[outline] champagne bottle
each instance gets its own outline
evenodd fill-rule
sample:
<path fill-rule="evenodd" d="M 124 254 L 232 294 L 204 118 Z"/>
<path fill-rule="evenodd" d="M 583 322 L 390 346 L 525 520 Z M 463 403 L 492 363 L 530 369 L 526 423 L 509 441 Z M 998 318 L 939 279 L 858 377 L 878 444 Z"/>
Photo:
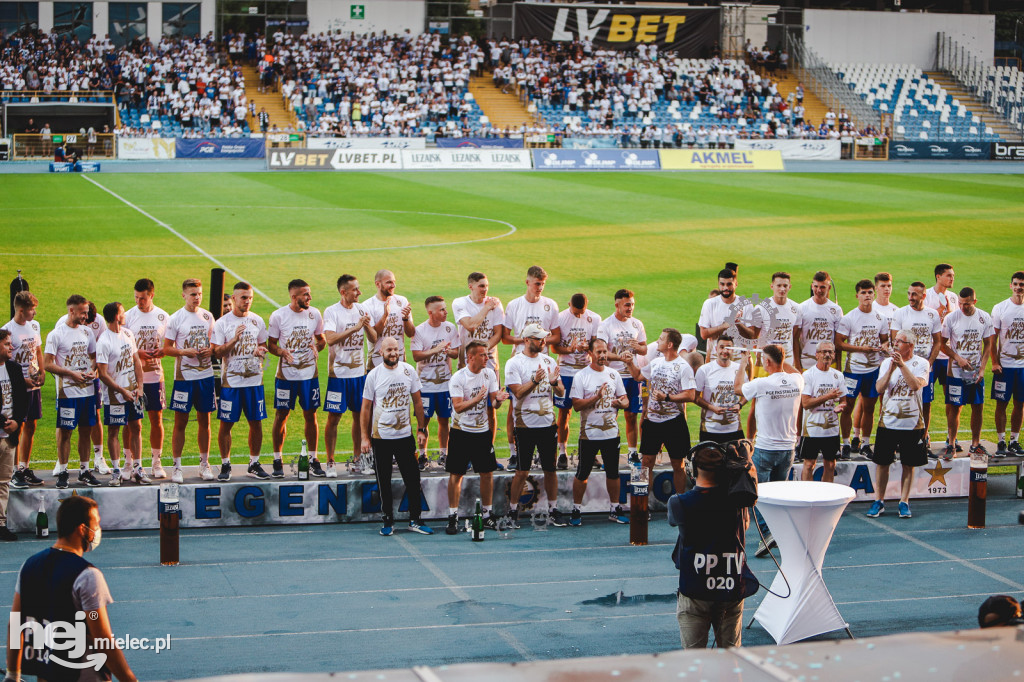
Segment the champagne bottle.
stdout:
<path fill-rule="evenodd" d="M 483 522 L 482 507 L 481 500 L 478 498 L 476 502 L 474 514 L 472 522 L 472 530 L 471 539 L 475 542 L 483 541 L 485 539 Z"/>
<path fill-rule="evenodd" d="M 49 533 L 49 525 L 48 516 L 45 509 L 45 499 L 43 495 L 39 495 L 39 508 L 36 519 L 36 538 L 44 539 L 48 537 Z"/>
<path fill-rule="evenodd" d="M 301 449 L 298 462 L 298 480 L 309 480 L 309 458 L 307 448 L 307 440 L 301 440 Z"/>

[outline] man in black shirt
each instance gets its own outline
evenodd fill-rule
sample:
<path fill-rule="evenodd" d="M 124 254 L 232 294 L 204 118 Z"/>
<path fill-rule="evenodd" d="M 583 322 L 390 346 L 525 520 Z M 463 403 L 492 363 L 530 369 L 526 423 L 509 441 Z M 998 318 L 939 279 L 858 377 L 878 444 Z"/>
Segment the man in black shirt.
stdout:
<path fill-rule="evenodd" d="M 17 536 L 6 527 L 9 486 L 15 467 L 21 425 L 27 416 L 29 399 L 26 383 L 21 365 L 12 359 L 13 349 L 10 331 L 0 328 L 0 540 L 5 541 L 17 540 Z"/>
<path fill-rule="evenodd" d="M 758 590 L 758 582 L 748 568 L 745 559 L 745 532 L 749 524 L 749 513 L 747 508 L 737 506 L 729 497 L 724 484 L 718 480 L 723 477 L 724 452 L 719 445 L 701 442 L 691 453 L 692 474 L 696 476 L 695 486 L 688 492 L 670 497 L 668 508 L 669 524 L 679 527 L 679 535 L 673 555 L 676 566 L 680 571 L 677 611 L 682 647 L 686 649 L 707 647 L 709 628 L 714 630 L 716 645 L 720 648 L 741 646 L 743 600 Z"/>

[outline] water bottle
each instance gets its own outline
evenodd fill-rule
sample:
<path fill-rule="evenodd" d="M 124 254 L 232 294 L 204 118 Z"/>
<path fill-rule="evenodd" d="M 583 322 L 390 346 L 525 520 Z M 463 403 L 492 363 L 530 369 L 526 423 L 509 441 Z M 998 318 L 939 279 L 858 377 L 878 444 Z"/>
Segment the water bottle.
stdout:
<path fill-rule="evenodd" d="M 987 494 L 988 460 L 987 455 L 972 453 L 970 459 L 968 512 L 967 527 L 973 529 L 986 528 L 986 504 Z"/>
<path fill-rule="evenodd" d="M 482 507 L 481 500 L 478 498 L 476 502 L 475 511 L 472 522 L 472 528 L 471 537 L 472 541 L 477 542 L 484 541 L 485 537 L 483 521 Z"/>
<path fill-rule="evenodd" d="M 48 516 L 45 509 L 45 498 L 41 493 L 38 499 L 40 499 L 38 512 L 36 518 L 36 538 L 43 539 L 48 538 L 49 534 L 49 527 Z"/>
<path fill-rule="evenodd" d="M 307 440 L 301 440 L 301 448 L 298 463 L 298 480 L 309 480 L 309 458 L 307 450 Z"/>

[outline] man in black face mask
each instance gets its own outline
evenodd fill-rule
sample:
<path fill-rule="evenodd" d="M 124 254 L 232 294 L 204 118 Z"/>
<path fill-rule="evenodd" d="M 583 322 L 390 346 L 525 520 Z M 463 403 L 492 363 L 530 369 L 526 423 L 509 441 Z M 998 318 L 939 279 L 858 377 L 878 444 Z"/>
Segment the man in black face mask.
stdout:
<path fill-rule="evenodd" d="M 14 637 L 19 646 L 9 646 L 7 654 L 7 677 L 17 679 L 19 674 L 34 675 L 52 682 L 110 680 L 112 675 L 122 682 L 137 680 L 114 640 L 106 608 L 113 601 L 102 573 L 81 555 L 98 547 L 101 539 L 100 517 L 97 503 L 91 498 L 73 496 L 63 499 L 57 512 L 58 539 L 53 546 L 30 557 L 20 569 L 12 604 L 8 638 L 11 642 L 11 627 L 17 628 Z M 86 636 L 63 635 L 54 643 L 46 641 L 41 623 L 63 624 L 65 633 L 84 632 L 79 626 L 84 618 Z M 95 651 L 93 645 L 97 638 L 104 638 L 111 646 Z M 97 660 L 103 664 L 96 670 Z"/>

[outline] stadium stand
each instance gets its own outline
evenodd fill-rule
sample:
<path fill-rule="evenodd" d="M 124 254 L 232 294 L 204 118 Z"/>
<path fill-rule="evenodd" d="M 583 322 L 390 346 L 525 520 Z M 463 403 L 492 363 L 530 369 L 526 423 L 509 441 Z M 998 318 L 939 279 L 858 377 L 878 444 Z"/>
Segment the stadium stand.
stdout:
<path fill-rule="evenodd" d="M 904 64 L 834 64 L 830 66 L 850 88 L 877 111 L 892 113 L 896 139 L 943 141 L 996 141 L 1002 138 L 991 127 L 983 124 L 981 118 L 916 66 Z"/>

